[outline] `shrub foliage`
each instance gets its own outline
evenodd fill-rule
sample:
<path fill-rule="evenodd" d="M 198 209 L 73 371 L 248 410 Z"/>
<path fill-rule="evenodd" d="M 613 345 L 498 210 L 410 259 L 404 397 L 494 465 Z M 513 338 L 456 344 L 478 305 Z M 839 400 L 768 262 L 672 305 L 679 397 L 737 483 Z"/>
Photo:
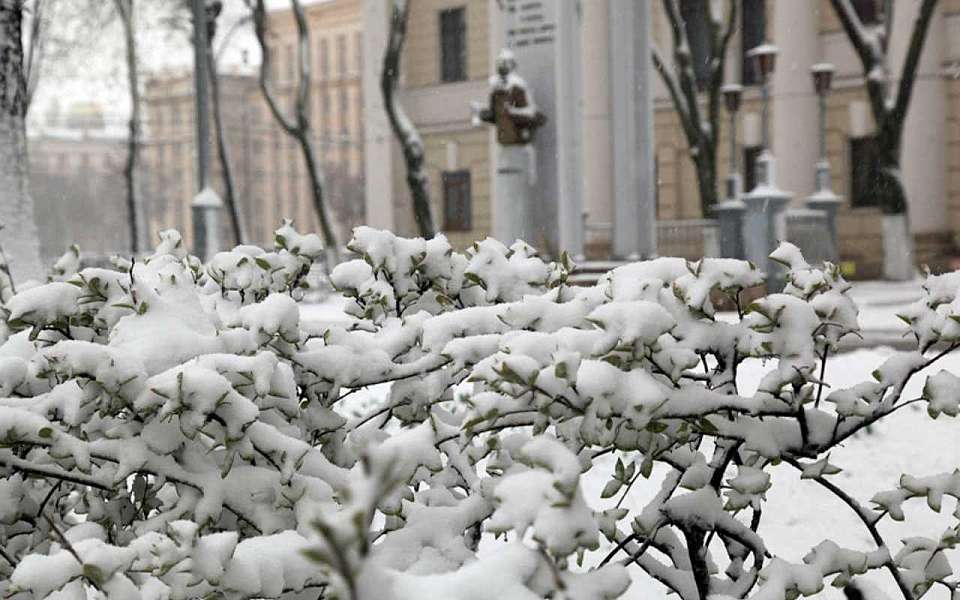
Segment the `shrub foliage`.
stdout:
<path fill-rule="evenodd" d="M 847 389 L 829 389 L 822 381 L 842 337 L 857 334 L 857 308 L 835 266 L 812 267 L 787 243 L 772 255 L 790 268 L 785 289 L 743 306 L 740 293 L 763 282 L 762 274 L 747 261 L 658 259 L 617 267 L 592 287 L 570 286 L 568 261 L 546 262 L 521 241 L 508 248 L 490 238 L 459 254 L 440 236 L 426 241 L 358 227 L 349 248 L 358 258 L 335 267 L 330 281 L 348 300 L 348 319 L 334 325 L 302 321 L 298 304 L 310 266 L 323 254 L 320 240 L 283 225 L 272 251 L 242 245 L 203 264 L 185 252 L 177 232 L 163 232 L 160 247 L 148 259 L 77 271 L 76 260 L 61 259 L 49 283 L 21 291 L 5 303 L 0 363 L 0 590 L 12 598 L 273 598 L 311 588 L 324 599 L 602 599 L 619 597 L 636 578 L 652 577 L 685 600 L 713 597 L 779 599 L 816 594 L 828 582 L 842 586 L 871 569 L 886 570 L 906 600 L 920 599 L 935 584 L 958 590 L 946 554 L 960 539 L 957 525 L 938 536 L 908 538 L 895 553 L 877 531 L 878 521 L 904 518 L 903 503 L 920 498 L 939 511 L 943 495 L 960 497 L 960 474 L 909 475 L 864 505 L 836 483 L 830 451 L 868 426 L 913 403 L 925 405 L 931 417 L 958 415 L 958 377 L 944 370 L 928 378 L 921 398 L 905 398 L 907 381 L 960 344 L 960 274 L 927 277 L 923 298 L 901 314 L 918 346 L 879 365 L 873 379 Z M 849 550 L 825 539 L 797 565 L 772 555 L 764 541 L 763 508 L 773 469 L 792 469 L 834 494 L 857 516 L 877 546 L 871 551 Z M 738 389 L 737 368 L 750 357 L 770 359 L 771 368 L 752 395 Z M 655 484 L 660 490 L 640 512 L 621 507 L 630 490 Z M 585 491 L 584 473 L 611 467 L 599 499 Z M 718 318 L 713 302 L 721 294 L 737 309 L 736 319 Z"/>

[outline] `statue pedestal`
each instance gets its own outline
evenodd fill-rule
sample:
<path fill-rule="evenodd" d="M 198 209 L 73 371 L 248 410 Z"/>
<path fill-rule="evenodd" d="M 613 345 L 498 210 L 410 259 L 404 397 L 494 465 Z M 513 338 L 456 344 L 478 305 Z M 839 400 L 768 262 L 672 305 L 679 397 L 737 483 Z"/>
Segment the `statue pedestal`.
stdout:
<path fill-rule="evenodd" d="M 536 246 L 538 240 L 533 239 L 533 228 L 531 222 L 532 206 L 531 166 L 530 155 L 526 146 L 516 145 L 500 145 L 497 152 L 496 187 L 493 210 L 493 236 L 509 247 L 517 239 L 523 240 L 532 245 Z"/>

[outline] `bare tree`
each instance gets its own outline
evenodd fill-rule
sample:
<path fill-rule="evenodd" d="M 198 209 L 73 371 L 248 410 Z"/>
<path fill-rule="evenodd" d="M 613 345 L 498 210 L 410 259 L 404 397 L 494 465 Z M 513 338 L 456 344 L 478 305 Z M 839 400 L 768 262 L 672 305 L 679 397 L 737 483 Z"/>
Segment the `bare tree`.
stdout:
<path fill-rule="evenodd" d="M 381 78 L 381 89 L 385 106 L 391 127 L 402 148 L 407 171 L 406 179 L 411 195 L 415 220 L 421 236 L 428 239 L 436 235 L 430 208 L 429 182 L 425 167 L 425 159 L 423 142 L 415 127 L 401 106 L 396 94 L 396 89 L 400 74 L 401 55 L 405 39 L 409 9 L 409 0 L 392 0 L 392 14 L 389 37 L 384 56 Z"/>
<path fill-rule="evenodd" d="M 232 233 L 236 244 L 245 244 L 246 238 L 235 191 L 231 159 L 223 125 L 217 61 L 213 49 L 213 40 L 216 28 L 216 20 L 222 9 L 222 4 L 221 0 L 216 0 L 206 5 L 208 30 L 206 51 L 207 71 L 210 85 L 212 109 L 218 154 L 224 187 L 224 199 L 230 215 Z"/>
<path fill-rule="evenodd" d="M 718 200 L 717 154 L 720 130 L 720 104 L 726 51 L 736 28 L 739 0 L 727 0 L 726 23 L 722 23 L 722 16 L 709 9 L 703 16 L 706 22 L 706 52 L 703 65 L 695 65 L 686 24 L 678 0 L 663 0 L 664 11 L 670 25 L 673 62 L 667 63 L 657 45 L 652 46 L 653 62 L 670 95 L 689 146 L 691 159 L 695 166 L 703 216 L 707 216 Z M 698 81 L 697 68 L 703 69 Z M 702 101 L 699 93 L 701 88 L 705 97 Z"/>
<path fill-rule="evenodd" d="M 134 14 L 134 0 L 113 0 L 123 29 L 125 42 L 125 58 L 131 107 L 128 122 L 128 150 L 124 173 L 126 184 L 126 202 L 131 253 L 136 254 L 139 250 L 139 229 L 138 225 L 139 213 L 139 191 L 138 170 L 142 123 L 141 108 Z"/>
<path fill-rule="evenodd" d="M 29 35 L 26 42 L 26 58 L 24 66 L 25 77 L 27 84 L 27 91 L 26 102 L 28 111 L 39 79 L 40 66 L 43 60 L 45 52 L 45 30 L 47 26 L 44 0 L 34 0 L 29 8 Z"/>
<path fill-rule="evenodd" d="M 8 264 L 14 280 L 21 280 L 40 275 L 39 244 L 32 200 L 28 190 L 28 170 L 25 119 L 27 109 L 28 93 L 22 35 L 23 21 L 23 0 L 0 0 L 0 226 L 4 227 L 0 235 L 0 242 L 9 254 L 9 264 L 4 256 L 3 263 Z"/>
<path fill-rule="evenodd" d="M 931 20 L 938 0 L 923 0 L 914 20 L 898 85 L 892 86 L 889 65 L 889 44 L 893 19 L 894 1 L 885 0 L 881 23 L 867 30 L 849 0 L 831 0 L 832 6 L 863 67 L 865 85 L 876 128 L 875 137 L 877 154 L 874 174 L 880 207 L 885 215 L 902 215 L 905 219 L 908 212 L 908 200 L 900 172 L 900 157 L 904 126 L 920 59 Z M 896 243 L 898 248 L 888 248 L 892 252 L 911 252 L 908 264 L 912 264 L 912 245 L 884 236 L 884 245 Z M 901 279 L 885 263 L 885 275 Z"/>
<path fill-rule="evenodd" d="M 299 0 L 291 0 L 292 10 L 298 34 L 298 76 L 294 101 L 294 114 L 292 118 L 285 115 L 278 102 L 271 75 L 272 58 L 269 47 L 267 13 L 264 0 L 246 0 L 252 11 L 255 33 L 262 52 L 262 56 L 259 80 L 261 90 L 273 116 L 284 131 L 296 140 L 303 156 L 312 193 L 313 201 L 326 247 L 328 269 L 339 261 L 339 251 L 337 239 L 325 200 L 325 187 L 323 175 L 316 154 L 309 116 L 309 100 L 311 75 L 309 30 L 303 8 Z"/>

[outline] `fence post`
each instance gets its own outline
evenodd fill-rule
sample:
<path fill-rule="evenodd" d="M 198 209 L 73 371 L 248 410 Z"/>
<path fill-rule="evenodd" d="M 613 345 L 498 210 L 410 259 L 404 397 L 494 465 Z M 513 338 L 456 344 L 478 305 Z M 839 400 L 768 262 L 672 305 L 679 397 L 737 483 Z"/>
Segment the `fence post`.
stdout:
<path fill-rule="evenodd" d="M 821 211 L 826 214 L 827 225 L 831 247 L 824 254 L 830 262 L 837 263 L 839 260 L 839 241 L 837 219 L 838 208 L 842 202 L 841 198 L 828 189 L 821 189 L 806 200 L 806 204 L 808 208 Z"/>
<path fill-rule="evenodd" d="M 745 258 L 743 236 L 743 225 L 746 206 L 742 200 L 731 199 L 717 204 L 713 209 L 718 222 L 719 234 L 719 253 L 720 257 L 741 259 Z"/>
<path fill-rule="evenodd" d="M 747 208 L 744 220 L 743 237 L 746 258 L 759 267 L 767 276 L 767 286 L 769 291 L 780 291 L 784 284 L 784 268 L 768 257 L 779 241 L 786 239 L 785 210 L 791 198 L 790 194 L 772 187 L 761 186 L 743 196 Z"/>

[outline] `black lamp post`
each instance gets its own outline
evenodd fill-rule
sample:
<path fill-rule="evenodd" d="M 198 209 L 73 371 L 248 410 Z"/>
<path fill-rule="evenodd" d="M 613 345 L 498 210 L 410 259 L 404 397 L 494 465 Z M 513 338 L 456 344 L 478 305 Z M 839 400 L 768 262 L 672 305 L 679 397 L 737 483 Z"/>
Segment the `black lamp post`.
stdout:
<path fill-rule="evenodd" d="M 729 172 L 727 178 L 727 200 L 735 200 L 739 197 L 741 186 L 737 162 L 737 145 L 736 116 L 741 104 L 743 87 L 739 84 L 727 84 L 722 87 L 721 91 L 728 114 L 730 131 L 729 138 L 730 153 L 729 164 Z"/>
<path fill-rule="evenodd" d="M 763 150 L 769 150 L 769 130 L 768 126 L 769 114 L 769 80 L 774 71 L 776 62 L 776 57 L 779 51 L 777 47 L 770 44 L 763 44 L 750 50 L 747 55 L 753 62 L 757 71 L 760 75 L 761 79 L 762 123 L 762 146 Z"/>
<path fill-rule="evenodd" d="M 835 68 L 832 64 L 822 63 L 811 66 L 811 71 L 814 87 L 819 99 L 819 158 L 816 171 L 817 190 L 831 190 L 830 166 L 827 155 L 826 140 L 826 99 L 830 91 Z"/>

